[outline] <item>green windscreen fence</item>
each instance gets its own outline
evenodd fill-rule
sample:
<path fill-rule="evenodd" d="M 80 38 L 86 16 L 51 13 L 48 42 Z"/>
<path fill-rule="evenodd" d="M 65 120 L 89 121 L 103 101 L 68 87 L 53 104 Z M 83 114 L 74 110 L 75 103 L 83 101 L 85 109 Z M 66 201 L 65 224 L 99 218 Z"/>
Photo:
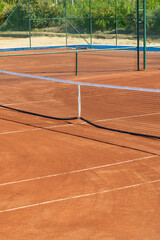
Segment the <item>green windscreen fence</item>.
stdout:
<path fill-rule="evenodd" d="M 66 26 L 65 28 L 66 23 L 65 18 L 65 8 L 61 3 L 59 7 L 54 4 L 52 0 L 39 1 L 27 0 L 21 0 L 17 5 L 12 12 L 8 17 L 3 23 L 0 28 L 0 32 L 1 48 L 16 48 L 31 47 L 54 46 L 60 46 L 66 44 L 65 36 Z"/>
<path fill-rule="evenodd" d="M 147 27 L 147 43 L 146 43 L 148 47 L 159 47 L 160 49 L 160 1 L 158 0 L 156 1 L 157 3 L 158 4 L 153 6 L 152 1 L 147 0 L 146 3 L 146 9 Z"/>
<path fill-rule="evenodd" d="M 136 0 L 130 1 L 110 0 L 112 1 L 100 1 L 101 5 L 100 3 L 97 10 L 93 5 L 92 15 L 93 21 L 93 43 L 96 44 L 111 45 L 115 45 L 116 47 L 121 46 L 137 46 L 137 33 L 136 29 L 137 23 L 137 2 Z"/>
<path fill-rule="evenodd" d="M 29 23 L 28 4 L 28 0 L 21 0 L 10 14 L 5 20 L 0 27 L 0 43 L 1 49 L 8 48 L 16 48 L 21 47 L 21 48 L 30 46 L 29 45 Z"/>
<path fill-rule="evenodd" d="M 155 7 L 153 4 L 153 1 L 146 0 L 146 44 L 147 48 L 152 49 L 155 51 L 147 52 L 147 69 L 154 69 L 152 68 L 158 69 L 156 68 L 160 69 L 160 0 L 155 1 L 156 3 Z"/>
<path fill-rule="evenodd" d="M 146 3 L 147 31 L 147 46 L 153 46 L 160 47 L 160 0 L 155 1 L 143 0 L 92 0 L 21 0 L 11 8 L 7 13 L 3 14 L 3 11 L 0 15 L 0 26 L 1 48 L 15 47 L 46 46 L 57 46 L 69 44 L 89 44 L 125 46 L 137 46 L 137 2 L 139 2 L 140 24 L 143 25 L 143 4 Z"/>
<path fill-rule="evenodd" d="M 131 0 L 127 1 L 119 0 L 61 0 L 20 0 L 15 7 L 12 12 L 1 19 L 0 34 L 1 48 L 16 48 L 31 47 L 54 46 L 79 45 L 87 45 L 91 47 L 94 45 L 101 45 L 105 46 L 109 45 L 116 46 L 137 46 L 137 33 L 136 29 L 137 23 L 137 0 Z"/>
<path fill-rule="evenodd" d="M 86 46 L 89 48 L 107 48 L 111 50 L 120 49 L 125 50 L 129 55 L 133 56 L 131 70 L 135 70 L 138 69 L 136 61 L 137 61 L 137 41 L 139 38 L 139 46 L 144 47 L 144 27 L 145 23 L 144 10 L 144 5 L 145 3 L 146 15 L 146 36 L 147 58 L 147 68 L 159 68 L 160 64 L 160 0 L 86 0 L 21 0 L 19 1 L 14 1 L 15 3 L 5 15 L 0 14 L 0 49 L 17 49 L 41 47 L 47 48 L 50 47 Z M 143 50 L 140 53 L 140 69 L 143 69 L 143 63 L 144 59 L 143 54 Z M 139 34 L 137 34 L 137 27 L 139 24 Z M 139 22 L 137 16 L 137 12 L 139 13 Z M 139 9 L 137 10 L 137 5 L 139 2 Z M 124 53 L 124 57 L 126 57 L 127 53 Z M 109 61 L 106 58 L 104 62 Z"/>
<path fill-rule="evenodd" d="M 70 45 L 92 45 L 92 28 L 90 19 L 91 17 L 91 6 L 92 4 L 90 0 L 83 1 L 81 0 L 76 0 L 72 1 L 68 0 L 66 2 L 66 13 L 65 11 L 66 16 L 66 20 L 67 26 L 66 25 L 67 40 L 67 44 Z"/>

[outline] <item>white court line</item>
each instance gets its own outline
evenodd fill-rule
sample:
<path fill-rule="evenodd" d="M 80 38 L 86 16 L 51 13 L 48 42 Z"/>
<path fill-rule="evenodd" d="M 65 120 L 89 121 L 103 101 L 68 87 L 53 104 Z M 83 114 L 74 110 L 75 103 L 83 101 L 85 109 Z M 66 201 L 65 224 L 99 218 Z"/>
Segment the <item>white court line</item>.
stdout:
<path fill-rule="evenodd" d="M 133 118 L 147 116 L 153 115 L 160 114 L 160 113 L 153 113 L 149 114 L 136 115 L 125 117 L 113 118 L 109 119 L 95 120 L 94 122 L 108 121 L 117 120 L 124 119 Z"/>
<path fill-rule="evenodd" d="M 51 100 L 45 100 L 41 101 L 43 100 L 35 101 L 29 101 L 21 103 L 17 103 L 5 104 L 1 104 L 4 106 L 8 106 L 21 105 L 33 103 L 41 103 L 45 102 L 56 101 L 53 99 L 49 99 Z"/>
<path fill-rule="evenodd" d="M 60 125 L 45 127 L 39 127 L 35 129 L 22 130 L 14 131 L 4 132 L 0 133 L 0 135 L 10 134 L 19 133 L 27 132 L 32 131 L 36 131 L 46 129 L 59 127 L 68 126 L 68 124 L 64 125 Z M 143 116 L 150 115 L 160 114 L 160 113 L 152 113 L 150 114 L 136 115 L 127 117 L 113 118 L 109 119 L 105 119 L 92 121 L 93 123 L 96 122 L 106 121 L 117 120 L 128 118 L 134 118 Z M 85 122 L 81 122 L 81 123 L 78 124 L 80 125 L 88 124 Z M 76 124 L 74 124 L 69 124 L 69 126 L 72 126 Z"/>
<path fill-rule="evenodd" d="M 23 209 L 39 206 L 44 205 L 51 204 L 64 201 L 76 199 L 81 198 L 89 197 L 94 196 L 99 194 L 103 194 L 113 192 L 127 189 L 132 188 L 143 186 L 148 185 L 146 184 L 151 184 L 155 183 L 160 182 L 160 179 L 155 179 L 157 180 L 146 182 L 140 183 L 132 185 L 124 186 L 118 188 L 108 189 L 102 191 L 89 193 L 80 195 L 74 196 L 63 198 L 53 200 L 49 201 L 41 202 L 33 204 L 21 206 L 20 207 L 12 208 L 8 209 L 0 210 L 0 213 L 4 213 L 18 210 Z"/>
<path fill-rule="evenodd" d="M 49 175 L 38 177 L 26 179 L 15 181 L 4 183 L 0 184 L 0 187 L 3 186 L 15 184 L 26 182 L 27 182 L 43 179 L 50 178 L 54 177 L 67 175 L 77 173 L 89 171 L 97 169 L 105 168 L 113 166 L 125 164 L 129 163 L 143 160 L 152 158 L 160 156 L 158 155 L 154 155 L 156 156 L 151 156 L 135 159 L 125 161 L 121 162 L 120 162 L 109 164 L 98 166 L 87 168 L 83 169 L 75 170 L 68 172 L 60 173 Z"/>
<path fill-rule="evenodd" d="M 4 135 L 17 133 L 21 133 L 33 131 L 37 131 L 47 129 L 49 129 L 61 127 L 66 127 L 71 126 L 76 124 L 62 124 L 64 125 L 59 125 L 44 127 L 38 127 L 37 125 L 37 128 L 28 129 L 24 130 L 20 130 L 7 132 L 1 132 L 0 135 Z"/>

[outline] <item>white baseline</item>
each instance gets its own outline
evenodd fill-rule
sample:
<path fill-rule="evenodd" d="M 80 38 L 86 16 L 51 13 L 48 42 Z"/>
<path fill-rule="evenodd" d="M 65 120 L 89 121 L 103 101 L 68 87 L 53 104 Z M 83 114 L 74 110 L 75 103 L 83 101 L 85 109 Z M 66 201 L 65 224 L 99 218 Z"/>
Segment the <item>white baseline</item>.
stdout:
<path fill-rule="evenodd" d="M 27 205 L 22 206 L 8 209 L 0 210 L 0 214 L 3 213 L 10 212 L 23 209 L 39 206 L 44 205 L 51 204 L 64 201 L 71 200 L 75 199 L 88 197 L 95 196 L 95 195 L 108 193 L 123 190 L 133 188 L 143 186 L 150 184 L 152 184 L 160 182 L 160 179 L 157 179 L 152 181 L 140 183 L 132 185 L 124 186 L 116 188 L 103 190 L 103 191 L 88 193 L 80 195 L 67 197 L 65 198 L 57 199 L 49 201 L 41 202 L 33 204 Z"/>
<path fill-rule="evenodd" d="M 35 178 L 24 179 L 16 181 L 9 182 L 5 183 L 1 183 L 0 186 L 1 188 L 1 186 L 5 186 L 14 184 L 18 184 L 20 183 L 33 181 L 38 180 L 49 178 L 61 176 L 66 175 L 78 173 L 83 172 L 94 170 L 98 169 L 105 168 L 109 167 L 114 166 L 125 164 L 133 162 L 140 161 L 153 158 L 158 157 L 160 156 L 158 155 L 153 155 L 155 156 L 151 156 L 135 159 L 129 160 L 121 162 L 114 163 L 103 165 L 87 168 L 76 170 L 75 170 L 68 172 L 53 174 L 48 175 L 44 176 L 34 177 Z"/>

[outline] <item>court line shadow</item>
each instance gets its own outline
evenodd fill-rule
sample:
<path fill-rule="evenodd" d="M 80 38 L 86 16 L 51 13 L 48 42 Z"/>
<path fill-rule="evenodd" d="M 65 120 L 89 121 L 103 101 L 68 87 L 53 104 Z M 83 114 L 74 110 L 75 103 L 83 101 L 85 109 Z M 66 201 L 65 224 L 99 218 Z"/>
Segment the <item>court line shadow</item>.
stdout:
<path fill-rule="evenodd" d="M 1 117 L 0 118 L 2 120 L 7 121 L 18 124 L 31 127 L 34 128 L 35 128 L 51 132 L 53 132 L 57 133 L 71 136 L 83 139 L 92 141 L 105 144 L 107 145 L 111 145 L 114 146 L 128 149 L 137 151 L 153 155 L 160 156 L 159 154 L 155 153 L 140 149 L 132 147 L 127 146 L 114 143 L 110 142 L 97 139 L 89 137 L 83 136 L 78 134 L 66 132 L 58 130 L 52 129 L 50 129 L 46 127 L 42 127 L 27 123 L 22 122 L 9 119 Z M 68 124 L 74 124 L 69 122 L 68 122 Z M 81 126 L 83 126 L 82 123 Z"/>
<path fill-rule="evenodd" d="M 82 117 L 80 117 L 80 119 L 84 122 L 88 123 L 88 124 L 101 129 L 110 131 L 122 133 L 131 135 L 136 136 L 155 139 L 160 139 L 160 137 L 158 136 L 151 135 L 147 134 L 133 132 L 122 130 L 110 128 L 104 127 L 94 123 Z M 54 117 L 46 115 L 40 114 L 33 112 L 23 110 L 11 107 L 4 105 L 0 105 L 0 107 L 5 109 L 10 110 L 21 113 L 29 115 L 36 116 L 43 118 L 55 120 L 64 120 L 62 121 L 74 120 L 78 119 L 78 117 L 72 117 L 64 118 Z"/>

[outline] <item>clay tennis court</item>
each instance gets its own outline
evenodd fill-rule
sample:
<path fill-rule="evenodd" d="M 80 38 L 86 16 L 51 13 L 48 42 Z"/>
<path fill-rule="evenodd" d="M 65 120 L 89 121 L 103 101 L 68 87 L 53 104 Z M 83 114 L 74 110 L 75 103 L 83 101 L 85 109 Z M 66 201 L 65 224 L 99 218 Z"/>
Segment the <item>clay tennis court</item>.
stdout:
<path fill-rule="evenodd" d="M 136 92 L 132 91 L 128 94 L 127 90 L 94 88 L 82 86 L 81 92 L 82 96 L 82 115 L 85 119 L 77 119 L 77 86 L 68 84 L 37 79 L 36 76 L 57 78 L 85 83 L 90 83 L 153 89 L 160 89 L 159 60 L 159 53 L 148 53 L 148 66 L 151 70 L 136 72 L 136 52 L 115 51 L 104 53 L 79 53 L 79 75 L 75 76 L 75 53 L 59 54 L 55 57 L 51 54 L 40 56 L 14 56 L 0 58 L 1 70 L 29 74 L 33 74 L 35 78 L 26 77 L 0 73 L 0 160 L 1 164 L 0 173 L 0 239 L 7 240 L 32 239 L 36 240 L 43 239 L 93 239 L 122 240 L 126 239 L 141 240 L 159 240 L 160 232 L 160 216 L 159 212 L 160 190 L 160 102 L 159 93 L 153 92 Z M 138 133 L 142 136 L 138 136 L 129 133 Z M 112 131 L 116 128 L 120 131 Z"/>

